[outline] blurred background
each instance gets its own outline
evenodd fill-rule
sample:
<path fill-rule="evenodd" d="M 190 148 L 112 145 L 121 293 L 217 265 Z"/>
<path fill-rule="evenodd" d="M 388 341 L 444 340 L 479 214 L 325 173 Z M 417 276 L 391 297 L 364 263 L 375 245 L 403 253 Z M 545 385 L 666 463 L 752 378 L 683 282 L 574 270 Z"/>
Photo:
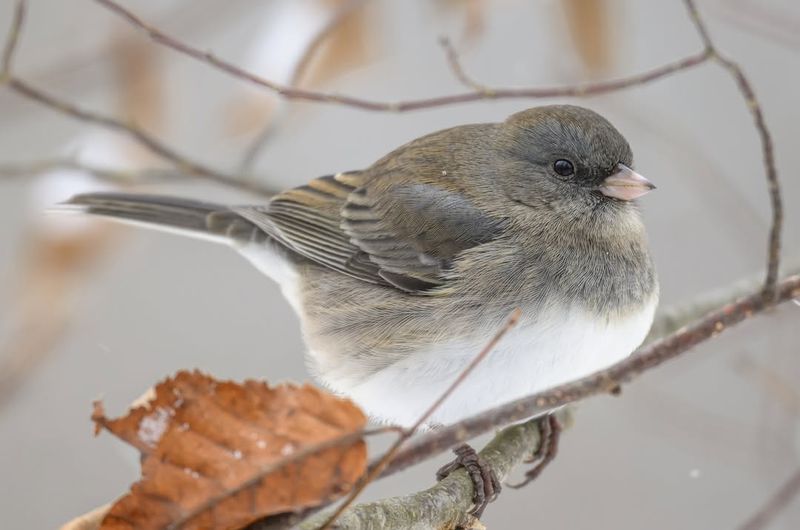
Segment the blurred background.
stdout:
<path fill-rule="evenodd" d="M 91 436 L 91 401 L 101 396 L 114 415 L 156 381 L 182 368 L 199 368 L 221 378 L 307 381 L 297 321 L 275 286 L 229 249 L 177 237 L 81 219 L 44 217 L 42 209 L 79 191 L 118 188 L 188 195 L 223 202 L 258 202 L 259 197 L 175 174 L 171 166 L 123 136 L 70 118 L 0 87 L 0 492 L 4 528 L 52 528 L 123 493 L 138 474 L 136 454 L 108 435 Z M 483 516 L 488 528 L 640 529 L 645 528 L 735 528 L 750 518 L 800 466 L 800 306 L 789 304 L 742 325 L 625 388 L 621 396 L 594 399 L 579 406 L 575 426 L 564 434 L 560 456 L 537 482 L 522 490 L 506 490 Z M 551 86 L 615 77 L 652 68 L 701 49 L 680 0 L 417 0 L 412 2 L 325 0 L 141 0 L 127 3 L 140 16 L 173 36 L 279 83 L 391 101 L 463 91 L 436 41 L 449 36 L 469 75 L 491 86 Z M 393 148 L 423 133 L 464 123 L 501 120 L 514 111 L 559 100 L 489 101 L 400 114 L 369 112 L 331 105 L 286 101 L 158 45 L 91 0 L 33 0 L 13 67 L 16 74 L 39 88 L 82 107 L 137 123 L 188 158 L 276 189 L 297 185 L 319 175 L 364 167 Z M 632 142 L 638 169 L 660 187 L 641 201 L 662 283 L 663 305 L 677 304 L 763 269 L 769 214 L 759 143 L 746 107 L 732 80 L 717 66 L 705 65 L 649 85 L 577 101 L 606 115 Z M 794 171 L 800 164 L 796 84 L 800 77 L 800 5 L 790 0 L 706 0 L 698 2 L 720 49 L 740 62 L 753 82 L 775 140 L 786 205 L 785 258 L 800 258 L 800 185 Z M 430 485 L 444 457 L 370 487 L 368 499 L 407 493 Z M 799 498 L 776 516 L 769 529 L 800 528 Z M 11 23 L 13 1 L 1 1 L 0 18 L 3 35 Z"/>

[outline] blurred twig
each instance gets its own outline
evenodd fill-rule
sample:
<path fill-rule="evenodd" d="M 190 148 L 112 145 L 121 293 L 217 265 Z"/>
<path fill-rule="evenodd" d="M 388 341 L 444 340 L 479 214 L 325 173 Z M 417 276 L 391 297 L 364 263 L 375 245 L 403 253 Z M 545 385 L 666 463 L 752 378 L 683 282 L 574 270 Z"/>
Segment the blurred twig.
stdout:
<path fill-rule="evenodd" d="M 767 502 L 749 519 L 743 525 L 739 527 L 739 530 L 761 530 L 767 528 L 770 523 L 779 515 L 784 508 L 800 495 L 800 469 L 797 469 L 791 476 Z"/>
<path fill-rule="evenodd" d="M 781 7 L 780 3 L 765 2 L 758 0 L 726 0 L 708 4 L 723 17 L 743 30 L 757 35 L 772 42 L 792 50 L 800 50 L 800 34 L 798 30 L 800 26 L 800 18 L 791 3 Z"/>
<path fill-rule="evenodd" d="M 289 87 L 299 87 L 307 73 L 309 66 L 313 61 L 322 45 L 326 42 L 327 38 L 335 31 L 356 11 L 365 5 L 370 0 L 348 0 L 336 11 L 330 19 L 314 36 L 310 41 L 295 65 L 290 76 Z M 278 126 L 279 116 L 269 120 L 257 134 L 254 139 L 246 149 L 239 167 L 239 172 L 248 172 L 271 136 Z"/>
<path fill-rule="evenodd" d="M 292 71 L 289 82 L 290 86 L 300 86 L 308 73 L 309 67 L 317 55 L 319 50 L 329 37 L 356 11 L 363 7 L 370 0 L 345 0 L 340 8 L 335 10 L 332 17 L 327 22 L 314 36 L 311 40 L 295 65 Z"/>
<path fill-rule="evenodd" d="M 241 179 L 220 172 L 182 155 L 134 124 L 124 122 L 118 119 L 83 109 L 40 90 L 13 74 L 11 66 L 24 22 L 26 7 L 26 0 L 18 0 L 16 6 L 13 20 L 4 50 L 2 68 L 0 72 L 0 86 L 4 85 L 21 96 L 81 121 L 97 125 L 128 136 L 160 157 L 170 162 L 183 173 L 192 176 L 266 196 L 272 195 L 274 191 L 254 181 Z"/>
<path fill-rule="evenodd" d="M 457 52 L 449 39 L 443 36 L 438 40 L 445 53 L 448 64 L 453 74 L 463 85 L 476 91 L 486 93 L 488 98 L 492 96 L 492 90 L 486 86 L 479 83 L 467 75 L 461 63 Z"/>
<path fill-rule="evenodd" d="M 13 17 L 8 36 L 3 50 L 2 61 L 0 65 L 0 82 L 6 82 L 11 73 L 11 69 L 13 61 L 13 57 L 17 47 L 26 12 L 26 6 L 24 2 L 18 2 L 14 11 Z"/>
<path fill-rule="evenodd" d="M 114 118 L 83 109 L 39 90 L 21 79 L 11 76 L 7 79 L 7 86 L 19 94 L 27 98 L 81 121 L 101 126 L 126 135 L 130 137 L 160 157 L 172 163 L 178 170 L 184 174 L 267 197 L 272 195 L 276 191 L 255 181 L 241 179 L 229 174 L 222 173 L 207 166 L 184 156 L 133 124 L 129 124 Z"/>
<path fill-rule="evenodd" d="M 84 163 L 74 158 L 64 157 L 35 160 L 30 162 L 15 164 L 0 164 L 0 178 L 26 177 L 48 171 L 60 169 L 74 170 L 84 172 L 101 180 L 117 183 L 133 183 L 171 181 L 187 177 L 188 175 L 176 169 L 149 168 L 145 169 L 123 169 L 107 168 Z"/>

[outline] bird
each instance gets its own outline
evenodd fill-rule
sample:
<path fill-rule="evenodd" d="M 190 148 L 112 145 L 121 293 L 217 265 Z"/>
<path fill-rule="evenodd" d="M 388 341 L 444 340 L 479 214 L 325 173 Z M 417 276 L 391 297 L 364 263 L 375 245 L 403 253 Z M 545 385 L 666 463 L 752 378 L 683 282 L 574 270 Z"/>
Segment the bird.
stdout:
<path fill-rule="evenodd" d="M 62 208 L 224 243 L 240 253 L 277 284 L 300 319 L 309 370 L 324 386 L 351 399 L 376 420 L 409 427 L 440 396 L 516 309 L 522 312 L 518 322 L 429 418 L 427 428 L 455 423 L 467 416 L 595 372 L 629 356 L 644 339 L 652 322 L 659 295 L 658 281 L 637 199 L 656 187 L 633 169 L 633 153 L 627 140 L 607 119 L 590 109 L 572 105 L 546 105 L 519 111 L 501 122 L 460 125 L 422 136 L 390 152 L 365 169 L 331 174 L 274 195 L 259 205 L 223 205 L 176 197 L 122 193 L 90 193 L 74 196 Z"/>

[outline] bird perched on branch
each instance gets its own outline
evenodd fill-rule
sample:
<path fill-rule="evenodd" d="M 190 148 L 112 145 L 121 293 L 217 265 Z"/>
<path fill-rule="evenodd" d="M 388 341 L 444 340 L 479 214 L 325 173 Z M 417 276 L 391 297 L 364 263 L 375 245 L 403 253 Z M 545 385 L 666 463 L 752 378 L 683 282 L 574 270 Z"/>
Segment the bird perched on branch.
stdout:
<path fill-rule="evenodd" d="M 77 196 L 67 202 L 67 208 L 227 243 L 277 283 L 300 318 L 308 348 L 309 365 L 323 384 L 355 400 L 365 411 L 382 420 L 410 426 L 451 383 L 516 308 L 523 312 L 520 321 L 431 417 L 431 425 L 451 423 L 482 410 L 590 374 L 628 356 L 648 334 L 658 297 L 657 281 L 640 215 L 633 201 L 655 187 L 632 169 L 632 152 L 625 138 L 603 117 L 582 107 L 559 105 L 527 109 L 499 123 L 464 125 L 425 135 L 393 151 L 364 170 L 339 173 L 278 194 L 264 204 L 227 206 L 171 197 L 95 192 Z"/>

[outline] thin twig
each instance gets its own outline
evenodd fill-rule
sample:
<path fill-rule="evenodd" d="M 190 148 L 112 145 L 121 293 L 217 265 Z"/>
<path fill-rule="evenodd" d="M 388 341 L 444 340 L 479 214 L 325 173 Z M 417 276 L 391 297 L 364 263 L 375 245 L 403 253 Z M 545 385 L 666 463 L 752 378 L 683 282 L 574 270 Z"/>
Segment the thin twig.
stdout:
<path fill-rule="evenodd" d="M 475 520 L 466 513 L 473 503 L 474 486 L 465 469 L 457 469 L 430 488 L 399 497 L 379 500 L 354 506 L 348 510 L 337 520 L 336 527 L 341 530 L 380 528 L 384 530 L 406 530 L 410 528 L 457 528 Z M 541 447 L 542 441 L 537 418 L 507 427 L 498 432 L 479 453 L 481 459 L 500 481 L 505 480 L 513 469 L 535 450 Z M 298 530 L 317 530 L 327 514 L 319 514 L 302 521 Z M 275 519 L 251 530 L 275 530 L 288 527 L 285 522 Z M 565 408 L 555 413 L 566 429 L 572 422 L 570 410 Z M 301 519 L 293 519 L 296 526 Z"/>
<path fill-rule="evenodd" d="M 95 0 L 144 32 L 156 42 L 211 66 L 237 78 L 274 92 L 285 98 L 312 102 L 336 104 L 369 111 L 392 112 L 404 112 L 489 99 L 542 98 L 597 95 L 647 83 L 706 62 L 711 56 L 708 49 L 650 70 L 626 77 L 593 83 L 557 87 L 507 88 L 488 87 L 483 91 L 473 91 L 436 97 L 390 102 L 385 102 L 344 95 L 302 89 L 284 85 L 265 79 L 217 57 L 211 53 L 200 50 L 162 32 L 112 0 Z"/>
<path fill-rule="evenodd" d="M 289 87 L 299 87 L 313 59 L 327 38 L 356 11 L 370 0 L 350 0 L 333 14 L 329 21 L 318 31 L 308 44 L 295 65 L 289 78 Z M 277 127 L 279 119 L 275 117 L 263 126 L 245 150 L 239 166 L 239 172 L 248 172 L 266 144 L 272 133 Z"/>
<path fill-rule="evenodd" d="M 361 430 L 343 435 L 307 446 L 277 461 L 263 466 L 246 482 L 219 495 L 213 497 L 185 514 L 178 520 L 171 523 L 166 528 L 178 529 L 194 518 L 212 508 L 224 500 L 256 485 L 268 475 L 286 466 L 330 449 L 342 447 L 352 444 L 366 437 L 393 432 L 402 432 L 402 427 L 391 425 Z M 78 525 L 78 521 L 87 520 L 95 524 L 91 528 L 97 527 L 105 516 L 113 507 L 113 503 L 109 503 L 77 518 L 63 527 L 76 528 L 85 528 Z M 116 436 L 108 426 L 108 420 L 102 416 L 93 419 L 100 426 Z M 150 446 L 141 446 L 145 453 L 150 450 Z M 273 516 L 269 518 L 278 520 L 280 516 Z"/>
<path fill-rule="evenodd" d="M 511 314 L 504 325 L 484 347 L 461 372 L 451 384 L 439 397 L 417 420 L 411 427 L 405 430 L 382 456 L 379 460 L 372 465 L 364 478 L 353 489 L 345 500 L 333 513 L 321 527 L 321 530 L 325 530 L 331 527 L 336 520 L 357 498 L 364 489 L 375 479 L 379 476 L 395 456 L 400 448 L 430 417 L 450 396 L 463 382 L 480 362 L 495 348 L 498 343 L 518 322 L 521 315 L 521 309 L 515 309 Z"/>
<path fill-rule="evenodd" d="M 346 447 L 361 441 L 367 436 L 392 432 L 404 431 L 396 426 L 388 426 L 370 429 L 363 429 L 304 447 L 293 453 L 277 461 L 262 466 L 249 479 L 234 487 L 227 488 L 220 494 L 210 497 L 170 523 L 164 530 L 177 530 L 183 528 L 187 523 L 216 506 L 221 502 L 257 485 L 269 475 L 293 463 L 300 462 L 324 451 L 336 448 Z"/>
<path fill-rule="evenodd" d="M 750 82 L 739 65 L 721 54 L 712 40 L 705 23 L 697 10 L 695 0 L 684 0 L 685 5 L 691 19 L 711 59 L 725 69 L 736 83 L 752 116 L 760 140 L 764 165 L 771 205 L 771 224 L 768 243 L 767 270 L 764 289 L 774 300 L 777 295 L 776 286 L 779 274 L 783 212 L 781 192 L 774 155 L 774 148 L 771 134 L 766 124 L 761 105 Z"/>
<path fill-rule="evenodd" d="M 761 508 L 738 529 L 740 530 L 761 530 L 767 527 L 782 510 L 793 500 L 800 494 L 800 468 L 793 473 L 793 474 L 767 502 L 762 508 Z"/>
<path fill-rule="evenodd" d="M 4 48 L 2 58 L 2 63 L 0 63 L 0 85 L 10 76 L 13 59 L 18 43 L 26 12 L 26 6 L 25 2 L 20 1 L 15 6 L 12 22 Z"/>
<path fill-rule="evenodd" d="M 135 125 L 126 123 L 118 119 L 89 111 L 50 95 L 32 86 L 26 82 L 11 75 L 7 81 L 9 88 L 29 99 L 84 122 L 95 124 L 130 137 L 160 157 L 174 164 L 177 169 L 185 174 L 227 186 L 232 187 L 263 196 L 271 196 L 275 191 L 255 181 L 241 179 L 220 172 L 184 156 Z"/>
<path fill-rule="evenodd" d="M 117 183 L 127 183 L 158 182 L 185 178 L 187 175 L 175 169 L 159 168 L 129 169 L 106 168 L 81 162 L 73 158 L 60 158 L 42 159 L 24 163 L 14 164 L 0 164 L 0 178 L 26 177 L 54 170 L 71 170 L 84 172 L 101 180 Z"/>
<path fill-rule="evenodd" d="M 442 36 L 439 40 L 439 44 L 444 50 L 448 64 L 454 76 L 463 84 L 467 87 L 479 92 L 485 93 L 488 97 L 492 97 L 492 90 L 484 85 L 479 83 L 466 74 L 457 52 L 448 37 Z"/>
<path fill-rule="evenodd" d="M 289 81 L 290 85 L 295 87 L 300 86 L 314 57 L 328 37 L 356 11 L 366 4 L 370 0 L 349 0 L 335 12 L 331 18 L 314 36 L 301 55 L 300 60 L 295 64 Z"/>
<path fill-rule="evenodd" d="M 172 163 L 180 171 L 189 175 L 264 196 L 274 195 L 274 191 L 254 181 L 239 179 L 231 175 L 225 174 L 185 157 L 153 136 L 133 124 L 124 122 L 118 119 L 86 110 L 46 93 L 14 75 L 11 67 L 23 26 L 27 4 L 26 0 L 17 0 L 14 16 L 4 49 L 2 67 L 0 71 L 0 85 L 4 85 L 21 96 L 81 121 L 94 124 L 128 136 L 158 156 Z"/>

